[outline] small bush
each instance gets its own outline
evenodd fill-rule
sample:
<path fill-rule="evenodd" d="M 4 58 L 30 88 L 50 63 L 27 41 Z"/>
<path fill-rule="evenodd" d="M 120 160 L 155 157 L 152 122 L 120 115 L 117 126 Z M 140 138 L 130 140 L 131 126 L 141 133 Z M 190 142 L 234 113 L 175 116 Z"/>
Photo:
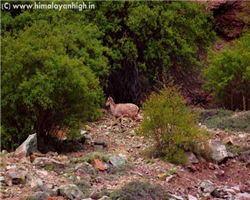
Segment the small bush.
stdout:
<path fill-rule="evenodd" d="M 147 101 L 143 105 L 144 116 L 144 120 L 141 125 L 142 127 L 142 133 L 147 137 L 152 137 L 155 141 L 155 149 L 158 155 L 162 155 L 169 161 L 178 164 L 185 164 L 186 160 L 186 156 L 183 151 L 193 151 L 198 149 L 197 145 L 198 143 L 203 141 L 205 137 L 202 136 L 200 131 L 195 123 L 196 115 L 190 113 L 190 110 L 186 107 L 185 102 L 183 98 L 179 93 L 177 89 L 171 86 L 167 87 L 164 87 L 161 91 L 152 93 Z M 194 147 L 193 144 L 196 144 Z"/>
<path fill-rule="evenodd" d="M 133 181 L 123 186 L 122 188 L 115 191 L 111 194 L 110 199 L 113 200 L 159 200 L 167 200 L 171 198 L 165 189 L 165 188 L 159 185 L 153 185 L 149 183 L 145 183 L 137 181 Z"/>
<path fill-rule="evenodd" d="M 103 161 L 104 162 L 108 162 L 109 158 L 109 156 L 105 154 L 97 152 L 92 153 L 88 154 L 84 160 L 85 162 L 92 163 L 94 162 L 94 159 L 98 159 Z"/>

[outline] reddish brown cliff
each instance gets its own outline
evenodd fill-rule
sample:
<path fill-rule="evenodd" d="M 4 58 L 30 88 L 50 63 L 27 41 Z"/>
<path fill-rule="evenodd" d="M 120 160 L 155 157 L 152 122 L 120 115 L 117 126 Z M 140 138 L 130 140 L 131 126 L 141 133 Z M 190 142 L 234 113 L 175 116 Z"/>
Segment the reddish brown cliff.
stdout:
<path fill-rule="evenodd" d="M 245 24 L 241 18 L 240 20 L 239 14 L 243 12 L 244 7 L 247 2 L 239 1 L 228 1 L 223 0 L 219 1 L 213 1 L 208 3 L 207 8 L 208 9 L 212 11 L 214 16 L 215 22 L 215 29 L 219 37 L 223 38 L 223 39 L 228 41 L 236 38 L 239 37 L 242 32 L 245 25 Z"/>

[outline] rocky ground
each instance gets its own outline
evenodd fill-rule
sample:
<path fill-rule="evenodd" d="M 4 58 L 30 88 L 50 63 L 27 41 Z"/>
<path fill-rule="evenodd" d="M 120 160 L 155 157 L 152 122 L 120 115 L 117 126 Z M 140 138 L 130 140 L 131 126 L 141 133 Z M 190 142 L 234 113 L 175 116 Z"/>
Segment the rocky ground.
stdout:
<path fill-rule="evenodd" d="M 207 129 L 206 126 L 200 124 L 200 127 L 207 130 L 211 134 L 210 147 L 212 159 L 210 162 L 203 159 L 197 159 L 194 154 L 188 153 L 189 164 L 182 166 L 177 166 L 156 158 L 149 158 L 144 154 L 154 142 L 149 139 L 139 135 L 135 131 L 139 126 L 139 122 L 135 125 L 128 120 L 124 120 L 124 127 L 116 124 L 112 126 L 112 119 L 110 115 L 106 114 L 102 119 L 94 123 L 87 125 L 82 132 L 86 139 L 80 151 L 69 153 L 59 154 L 55 152 L 50 152 L 46 154 L 34 153 L 25 157 L 25 155 L 11 152 L 2 151 L 1 156 L 1 199 L 103 199 L 109 199 L 110 194 L 115 190 L 120 188 L 129 182 L 137 180 L 163 186 L 171 195 L 168 199 L 188 199 L 192 200 L 199 199 L 250 199 L 250 134 L 241 132 L 235 133 L 218 130 Z"/>

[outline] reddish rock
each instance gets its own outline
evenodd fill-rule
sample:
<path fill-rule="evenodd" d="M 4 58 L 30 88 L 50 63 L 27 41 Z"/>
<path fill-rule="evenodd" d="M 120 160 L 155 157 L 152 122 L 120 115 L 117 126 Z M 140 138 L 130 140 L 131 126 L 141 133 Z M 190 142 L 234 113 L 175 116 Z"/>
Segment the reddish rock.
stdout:
<path fill-rule="evenodd" d="M 245 25 L 245 23 L 239 18 L 239 14 L 243 11 L 244 7 L 244 2 L 240 1 L 227 1 L 224 0 L 220 1 L 212 1 L 208 3 L 207 8 L 209 10 L 213 11 L 213 13 L 215 20 L 216 31 L 218 35 L 227 40 L 230 40 L 239 37 L 239 36 L 242 32 Z"/>
<path fill-rule="evenodd" d="M 105 167 L 103 163 L 98 159 L 94 159 L 94 166 L 98 169 L 102 171 L 106 170 L 105 169 Z"/>

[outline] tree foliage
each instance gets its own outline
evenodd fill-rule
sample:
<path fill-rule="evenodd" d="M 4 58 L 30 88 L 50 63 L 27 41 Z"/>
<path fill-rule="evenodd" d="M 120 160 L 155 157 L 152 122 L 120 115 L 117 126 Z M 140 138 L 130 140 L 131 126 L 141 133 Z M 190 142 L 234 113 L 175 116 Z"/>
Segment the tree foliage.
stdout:
<path fill-rule="evenodd" d="M 157 83 L 171 76 L 178 80 L 197 70 L 201 63 L 198 54 L 201 50 L 209 46 L 214 37 L 210 24 L 211 15 L 202 7 L 190 2 L 95 2 L 96 9 L 83 11 L 62 9 L 61 11 L 40 9 L 19 9 L 3 10 L 1 19 L 2 67 L 2 123 L 1 128 L 3 134 L 2 141 L 3 148 L 13 148 L 12 143 L 17 145 L 25 139 L 28 134 L 36 131 L 39 139 L 52 134 L 57 127 L 74 129 L 82 122 L 100 116 L 99 108 L 101 104 L 103 95 L 102 88 L 108 94 L 112 95 L 118 101 L 140 102 L 143 98 L 153 87 Z M 24 4 L 34 4 L 33 0 Z M 12 1 L 11 4 L 20 3 Z"/>
<path fill-rule="evenodd" d="M 32 12 L 25 11 L 13 19 L 7 12 L 5 17 L 9 17 L 10 20 L 4 20 L 3 25 L 4 30 L 2 40 L 2 75 L 1 94 L 2 100 L 1 104 L 2 108 L 2 147 L 8 149 L 12 148 L 19 144 L 32 132 L 37 132 L 41 151 L 43 145 L 44 139 L 53 133 L 55 129 L 59 129 L 69 128 L 72 132 L 78 128 L 85 121 L 99 117 L 101 113 L 99 109 L 103 101 L 103 94 L 99 85 L 99 81 L 96 77 L 107 74 L 107 60 L 103 55 L 104 48 L 98 39 L 99 33 L 97 27 L 85 21 L 76 21 L 75 16 L 69 12 L 64 12 L 60 13 L 51 11 L 47 17 L 44 11 Z"/>
<path fill-rule="evenodd" d="M 207 89 L 215 93 L 216 97 L 221 100 L 225 107 L 233 110 L 238 109 L 242 110 L 246 110 L 250 109 L 250 35 L 248 32 L 239 39 L 233 42 L 231 47 L 228 45 L 225 50 L 218 52 L 212 50 L 208 58 L 209 66 L 204 70 L 204 74 L 208 81 L 205 85 Z"/>
<path fill-rule="evenodd" d="M 108 56 L 110 61 L 111 71 L 109 78 L 109 87 L 105 89 L 107 93 L 115 97 L 115 101 L 130 101 L 138 103 L 143 99 L 144 95 L 148 92 L 158 83 L 172 76 L 177 83 L 180 80 L 188 82 L 188 77 L 193 77 L 197 78 L 196 72 L 200 70 L 201 61 L 199 54 L 202 50 L 207 48 L 214 39 L 214 33 L 211 24 L 211 14 L 206 11 L 204 6 L 200 6 L 189 2 L 135 2 L 99 2 L 97 3 L 98 10 L 89 13 L 90 17 L 103 33 L 103 41 L 104 45 L 110 48 L 111 52 Z"/>

